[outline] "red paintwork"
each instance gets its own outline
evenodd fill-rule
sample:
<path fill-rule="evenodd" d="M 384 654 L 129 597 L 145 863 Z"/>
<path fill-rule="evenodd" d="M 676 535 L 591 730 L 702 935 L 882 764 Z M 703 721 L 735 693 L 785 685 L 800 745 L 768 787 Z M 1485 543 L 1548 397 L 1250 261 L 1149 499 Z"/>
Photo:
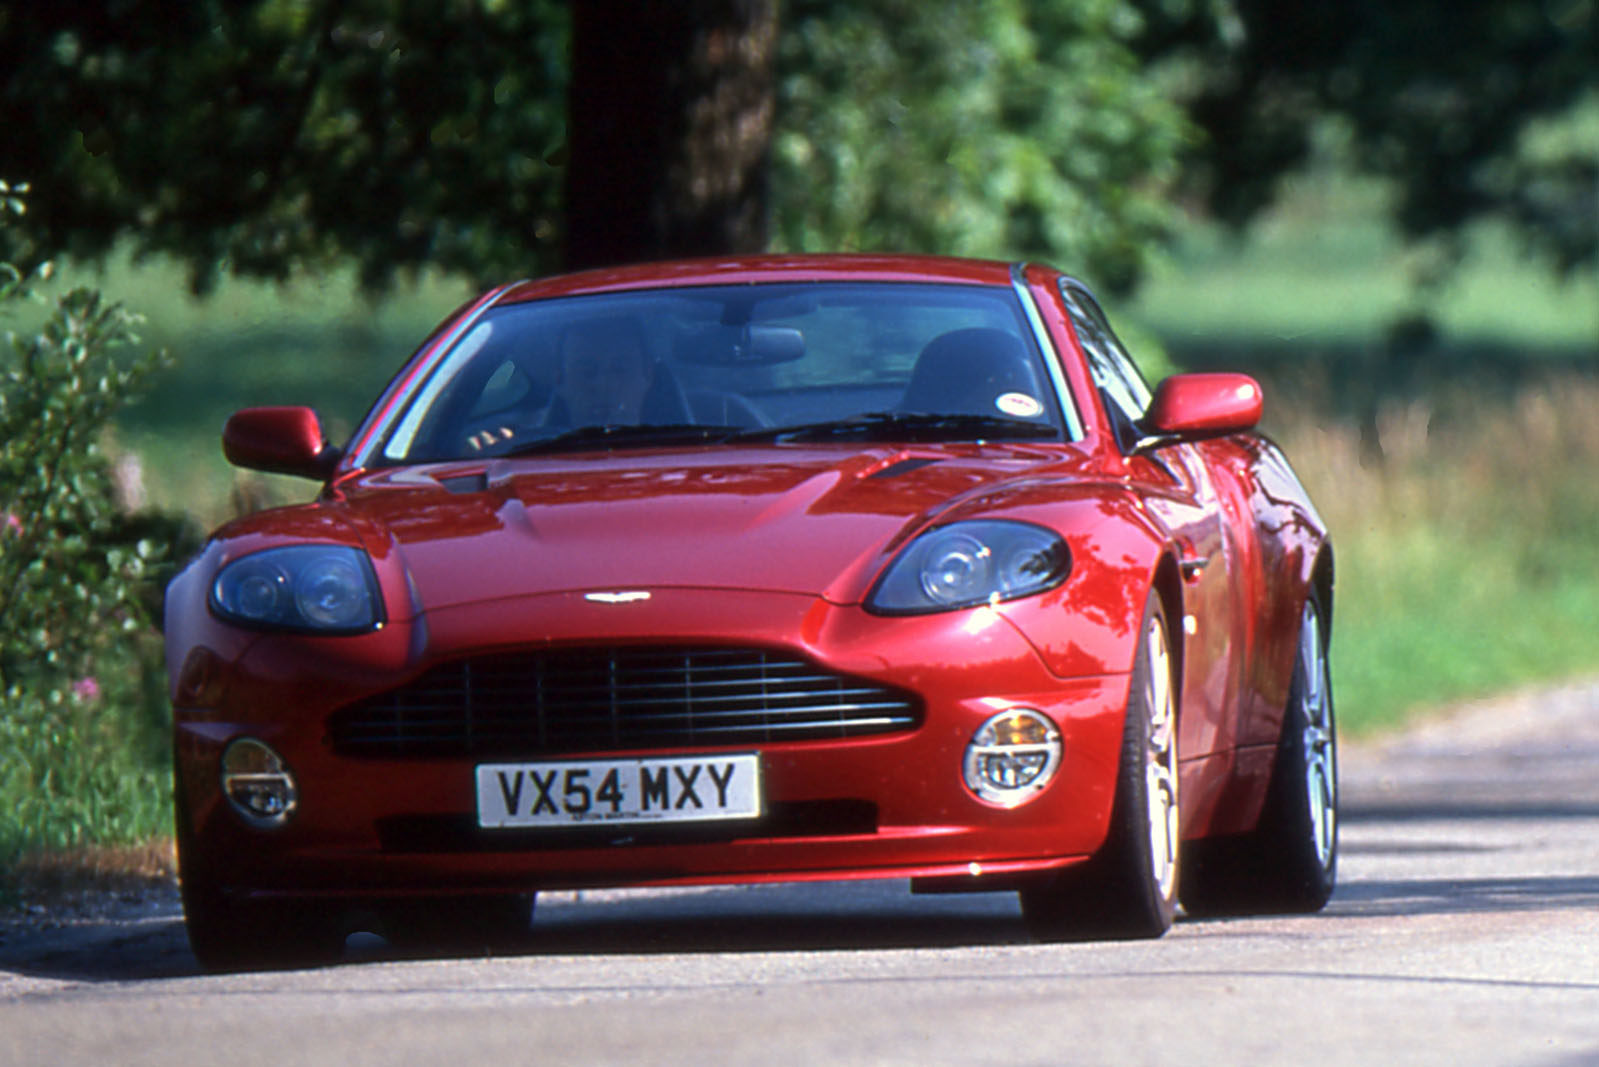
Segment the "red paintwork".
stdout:
<path fill-rule="evenodd" d="M 1054 869 L 1088 858 L 1105 838 L 1137 627 L 1150 588 L 1165 597 L 1183 667 L 1179 741 L 1185 838 L 1249 830 L 1259 816 L 1286 701 L 1301 607 L 1313 583 L 1332 581 L 1327 531 L 1278 449 L 1253 433 L 1198 439 L 1126 458 L 1117 448 L 1059 294 L 1057 272 L 1031 265 L 1023 277 L 1084 423 L 1080 441 L 909 445 L 842 443 L 639 450 L 367 469 L 360 464 L 400 395 L 488 303 L 635 287 L 842 278 L 1011 286 L 1008 265 L 923 257 L 775 256 L 618 268 L 497 289 L 447 321 L 389 387 L 353 439 L 317 502 L 258 514 L 224 526 L 169 588 L 166 627 L 183 832 L 237 894 L 364 898 L 562 886 L 969 874 L 972 863 L 995 875 Z M 474 809 L 472 760 L 341 759 L 324 743 L 324 719 L 338 707 L 405 682 L 441 661 L 484 650 L 596 641 L 769 646 L 922 695 L 927 710 L 920 730 L 843 742 L 778 742 L 761 747 L 769 801 L 853 798 L 877 805 L 877 833 L 480 854 L 383 853 L 376 826 L 386 815 L 469 815 Z M 926 525 L 973 517 L 1023 519 L 1059 530 L 1073 555 L 1070 579 L 1049 593 L 987 607 L 892 619 L 867 612 L 861 603 L 893 554 Z M 387 622 L 371 634 L 325 637 L 243 631 L 212 616 L 205 597 L 222 563 L 261 548 L 310 540 L 355 545 L 372 558 Z M 982 804 L 961 783 L 960 758 L 977 725 L 1012 703 L 1038 708 L 1057 721 L 1065 743 L 1062 772 L 1036 800 L 1009 811 Z M 245 827 L 219 798 L 218 757 L 227 740 L 248 733 L 276 747 L 301 781 L 300 811 L 283 829 Z M 1251 424 L 1260 410 L 1239 398 L 1243 377 L 1212 375 L 1168 384 L 1156 398 L 1155 428 L 1217 433 Z M 229 455 L 242 462 L 308 461 L 322 442 L 303 415 L 248 416 L 259 437 L 230 431 Z M 649 589 L 650 600 L 625 606 L 587 602 L 584 591 Z M 890 478 L 870 477 L 907 458 L 934 461 Z M 478 477 L 477 491 L 452 491 L 445 480 Z"/>
<path fill-rule="evenodd" d="M 327 446 L 319 420 L 313 411 L 306 407 L 281 406 L 253 408 L 238 412 L 229 418 L 223 430 L 222 441 L 225 456 L 235 465 L 278 473 L 316 477 L 324 476 L 332 470 Z"/>
<path fill-rule="evenodd" d="M 1252 428 L 1262 417 L 1263 393 L 1258 383 L 1247 375 L 1227 373 L 1185 374 L 1167 379 L 1157 388 L 1146 417 L 1149 428 L 1166 433 L 1229 434 Z"/>

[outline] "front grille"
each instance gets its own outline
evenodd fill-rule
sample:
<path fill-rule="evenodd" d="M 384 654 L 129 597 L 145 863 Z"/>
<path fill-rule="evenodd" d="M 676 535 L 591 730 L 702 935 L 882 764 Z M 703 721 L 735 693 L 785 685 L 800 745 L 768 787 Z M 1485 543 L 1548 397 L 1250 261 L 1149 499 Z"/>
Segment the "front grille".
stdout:
<path fill-rule="evenodd" d="M 911 694 L 826 670 L 799 658 L 761 650 L 652 647 L 545 650 L 477 657 L 438 666 L 405 686 L 335 712 L 328 721 L 333 750 L 345 756 L 518 756 L 754 744 L 776 741 L 850 738 L 913 729 L 921 720 L 919 701 Z"/>

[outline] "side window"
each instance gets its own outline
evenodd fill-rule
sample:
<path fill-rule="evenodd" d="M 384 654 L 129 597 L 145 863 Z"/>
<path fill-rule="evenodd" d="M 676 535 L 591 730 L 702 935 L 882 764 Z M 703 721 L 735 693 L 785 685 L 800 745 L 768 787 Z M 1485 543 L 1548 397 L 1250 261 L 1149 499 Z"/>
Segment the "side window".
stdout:
<path fill-rule="evenodd" d="M 1075 330 L 1085 352 L 1092 376 L 1122 449 L 1129 452 L 1138 438 L 1136 424 L 1146 411 L 1151 398 L 1149 387 L 1110 329 L 1098 307 L 1087 292 L 1062 285 L 1062 295 Z"/>

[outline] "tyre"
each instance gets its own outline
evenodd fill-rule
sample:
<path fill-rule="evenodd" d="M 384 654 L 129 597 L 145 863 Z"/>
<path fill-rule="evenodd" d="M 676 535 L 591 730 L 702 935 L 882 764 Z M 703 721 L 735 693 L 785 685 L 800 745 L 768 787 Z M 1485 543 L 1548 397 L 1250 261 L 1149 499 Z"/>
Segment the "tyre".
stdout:
<path fill-rule="evenodd" d="M 1145 609 L 1132 671 L 1110 827 L 1105 843 L 1090 860 L 1021 889 L 1023 918 L 1035 937 L 1044 940 L 1128 939 L 1160 937 L 1171 927 L 1177 897 L 1179 846 L 1176 677 L 1165 610 L 1152 590 Z"/>
<path fill-rule="evenodd" d="M 337 928 L 315 907 L 287 902 L 240 901 L 229 896 L 217 883 L 195 843 L 181 783 L 175 783 L 175 814 L 179 880 L 187 935 L 191 950 L 203 969 L 210 972 L 289 968 L 322 964 L 336 960 L 343 946 Z"/>
<path fill-rule="evenodd" d="M 1272 779 L 1258 827 L 1250 834 L 1190 843 L 1185 853 L 1181 898 L 1185 909 L 1191 915 L 1301 913 L 1319 911 L 1331 896 L 1336 880 L 1337 848 L 1337 752 L 1325 616 L 1319 600 L 1312 594 L 1304 606 L 1293 677 Z"/>
<path fill-rule="evenodd" d="M 186 929 L 191 950 L 204 970 L 214 972 L 297 968 L 327 964 L 336 960 L 342 948 L 336 929 L 310 908 L 275 902 L 231 902 L 213 886 L 189 874 L 180 874 Z"/>

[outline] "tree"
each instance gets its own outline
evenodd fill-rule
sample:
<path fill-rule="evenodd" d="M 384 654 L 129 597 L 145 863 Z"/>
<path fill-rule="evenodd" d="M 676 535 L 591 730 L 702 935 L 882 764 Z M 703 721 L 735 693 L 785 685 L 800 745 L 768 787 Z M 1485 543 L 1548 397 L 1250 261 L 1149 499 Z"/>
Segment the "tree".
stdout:
<path fill-rule="evenodd" d="M 558 260 L 567 31 L 566 6 L 558 0 L 152 0 L 0 1 L 0 112 L 8 118 L 0 147 L 0 176 L 33 182 L 36 191 L 25 225 L 6 235 L 0 256 L 26 265 L 49 253 L 95 258 L 122 241 L 190 263 L 196 288 L 205 288 L 220 270 L 279 279 L 296 269 L 353 258 L 370 285 L 380 287 L 398 270 L 429 265 L 479 278 L 551 268 Z"/>
<path fill-rule="evenodd" d="M 640 3 L 636 0 L 580 0 L 572 8 L 572 75 L 568 102 L 570 154 L 565 191 L 568 267 L 596 266 L 649 258 L 765 250 L 768 224 L 767 168 L 774 107 L 773 73 L 778 25 L 776 0 L 681 0 L 671 3 Z"/>
<path fill-rule="evenodd" d="M 1599 261 L 1599 133 L 1554 129 L 1578 107 L 1599 108 L 1599 7 L 1587 0 L 1470 0 L 1348 0 L 1336 3 L 1289 4 L 1265 0 L 1137 0 L 1146 23 L 1136 42 L 1145 60 L 1179 67 L 1189 88 L 1184 97 L 1191 117 L 1207 135 L 1189 156 L 1190 175 L 1219 216 L 1240 223 L 1267 202 L 1281 177 L 1307 162 L 1317 124 L 1331 117 L 1348 129 L 1354 165 L 1393 180 L 1398 190 L 1396 219 L 1411 237 L 1449 237 L 1474 218 L 1496 213 L 1519 223 L 1524 237 L 1563 270 Z"/>
<path fill-rule="evenodd" d="M 1599 11 L 1590 0 L 1369 0 L 1299 5 L 1252 0 L 618 0 L 59 0 L 47 4 L 0 0 L 0 175 L 39 188 L 27 224 L 0 238 L 0 254 L 25 265 L 49 251 L 92 258 L 121 243 L 188 261 L 199 289 L 222 271 L 270 277 L 353 259 L 374 288 L 399 271 L 430 265 L 480 280 L 639 256 L 758 249 L 768 228 L 778 249 L 902 249 L 1053 258 L 1108 283 L 1128 284 L 1171 223 L 1170 192 L 1179 176 L 1224 218 L 1242 221 L 1267 201 L 1280 178 L 1306 163 L 1314 129 L 1330 115 L 1347 124 L 1356 163 L 1399 184 L 1398 218 L 1413 235 L 1447 235 L 1486 211 L 1507 215 L 1563 269 L 1599 258 L 1599 146 L 1558 125 L 1584 99 L 1599 108 Z"/>
<path fill-rule="evenodd" d="M 788 0 L 781 46 L 780 110 L 773 162 L 778 244 L 784 248 L 912 249 L 989 256 L 1036 256 L 1056 261 L 1108 285 L 1126 287 L 1136 279 L 1146 256 L 1174 222 L 1169 193 L 1192 129 L 1162 83 L 1144 76 L 1132 47 L 1141 22 L 1131 4 L 1117 0 L 1001 0 L 977 5 L 961 0 Z"/>
<path fill-rule="evenodd" d="M 976 6 L 956 0 L 788 0 L 779 36 L 777 0 L 499 0 L 127 0 L 122 4 L 0 2 L 0 104 L 11 121 L 0 147 L 0 175 L 33 180 L 41 195 L 3 253 L 25 263 L 47 250 L 99 256 L 120 242 L 187 260 L 202 290 L 220 271 L 280 278 L 299 268 L 353 258 L 369 285 L 380 288 L 395 271 L 430 265 L 482 280 L 558 268 L 609 262 L 648 256 L 762 249 L 773 220 L 780 249 L 894 249 L 1056 257 L 1111 281 L 1128 282 L 1169 219 L 1163 195 L 1186 130 L 1179 111 L 1139 75 L 1129 41 L 1137 23 L 1126 0 L 1009 0 Z"/>

